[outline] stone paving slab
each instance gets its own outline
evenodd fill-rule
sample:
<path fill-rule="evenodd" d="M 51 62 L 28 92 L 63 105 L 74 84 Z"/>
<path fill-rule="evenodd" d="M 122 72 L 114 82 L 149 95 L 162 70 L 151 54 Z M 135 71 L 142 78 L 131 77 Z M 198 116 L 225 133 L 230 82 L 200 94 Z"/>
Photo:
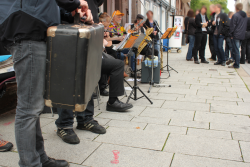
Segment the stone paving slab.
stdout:
<path fill-rule="evenodd" d="M 242 133 L 236 132 L 232 132 L 232 138 L 235 140 L 245 141 L 250 142 L 250 132 L 248 133 Z"/>
<path fill-rule="evenodd" d="M 250 113 L 249 106 L 240 106 L 238 105 L 239 106 L 232 105 L 234 106 L 230 105 L 225 105 L 211 104 L 211 112 L 226 113 L 238 115 L 250 115 Z"/>
<path fill-rule="evenodd" d="M 242 152 L 243 158 L 245 163 L 246 162 L 250 162 L 250 142 L 239 141 Z"/>
<path fill-rule="evenodd" d="M 17 152 L 1 152 L 0 161 L 0 166 L 9 167 L 16 167 L 20 166 L 18 164 L 19 160 L 19 156 Z"/>
<path fill-rule="evenodd" d="M 232 139 L 231 134 L 230 132 L 224 131 L 207 130 L 205 129 L 189 128 L 188 127 L 187 134 L 187 135 L 196 136 L 206 137 L 209 138 L 213 138 L 228 139 Z"/>
<path fill-rule="evenodd" d="M 209 124 L 208 122 L 194 121 L 188 121 L 176 119 L 171 119 L 170 123 L 168 124 L 170 125 L 184 127 L 200 128 L 205 129 L 209 129 Z"/>
<path fill-rule="evenodd" d="M 175 153 L 185 154 L 192 155 L 208 157 L 215 158 L 225 159 L 229 160 L 242 161 L 241 154 L 238 142 L 237 141 L 220 139 L 209 138 L 184 135 L 170 134 L 170 135 L 165 146 L 164 151 Z"/>
<path fill-rule="evenodd" d="M 140 129 L 122 129 L 121 131 L 121 128 L 109 127 L 106 134 L 101 136 L 98 136 L 94 141 L 98 142 L 114 144 L 133 147 L 150 149 L 154 150 L 158 150 L 160 151 L 163 147 L 164 143 L 167 139 L 168 133 L 160 133 L 153 131 L 144 131 Z"/>
<path fill-rule="evenodd" d="M 198 103 L 185 102 L 173 101 L 167 101 L 163 104 L 162 108 L 173 109 L 185 110 L 196 111 L 204 111 L 209 112 L 210 108 L 210 104 Z"/>
<path fill-rule="evenodd" d="M 81 140 L 80 144 L 74 145 L 72 145 L 65 143 L 55 135 L 53 134 L 45 134 L 43 135 L 45 142 L 45 147 L 47 155 L 54 158 L 59 159 L 64 159 L 68 161 L 73 163 L 80 164 L 93 152 L 102 144 L 100 143 L 94 142 L 86 140 Z M 57 150 L 60 148 L 61 152 Z"/>
<path fill-rule="evenodd" d="M 237 92 L 227 92 L 219 91 L 205 90 L 198 90 L 198 91 L 197 95 L 199 96 L 208 95 L 220 97 L 231 97 L 236 98 L 238 97 L 236 93 Z"/>
<path fill-rule="evenodd" d="M 249 167 L 250 165 L 249 163 L 238 162 L 234 161 L 225 160 L 217 159 L 202 157 L 193 156 L 180 154 L 175 154 L 174 159 L 172 163 L 171 167 Z"/>
<path fill-rule="evenodd" d="M 147 123 L 132 122 L 126 121 L 114 120 L 112 120 L 106 124 L 106 126 L 113 127 L 124 128 L 139 129 L 144 129 L 147 125 Z"/>
<path fill-rule="evenodd" d="M 149 117 L 137 116 L 135 117 L 130 121 L 133 122 L 147 123 L 156 124 L 160 124 L 167 125 L 170 121 L 170 119 L 168 118 L 163 118 Z"/>
<path fill-rule="evenodd" d="M 210 129 L 216 130 L 229 131 L 236 132 L 245 133 L 249 133 L 250 131 L 250 127 L 248 126 L 244 126 L 234 125 L 219 123 L 211 122 L 210 125 Z"/>
<path fill-rule="evenodd" d="M 225 124 L 239 125 L 244 126 L 250 126 L 250 120 L 249 116 L 237 115 L 227 114 L 219 113 L 203 112 L 197 111 L 195 115 L 195 119 L 193 120 L 197 121 L 212 122 L 213 122 Z"/>
<path fill-rule="evenodd" d="M 160 133 L 168 133 L 181 134 L 185 135 L 187 131 L 187 127 L 182 127 L 174 126 L 164 125 L 152 124 L 148 124 L 144 130 L 145 131 L 156 131 Z"/>
<path fill-rule="evenodd" d="M 149 167 L 156 166 L 154 167 L 165 166 L 169 166 L 171 162 L 173 154 L 171 153 L 164 152 L 151 150 L 136 148 L 121 146 L 109 144 L 103 144 L 82 164 L 97 167 L 106 167 L 110 166 L 125 167 L 137 167 L 141 166 L 145 167 Z"/>
<path fill-rule="evenodd" d="M 170 119 L 174 118 L 182 120 L 193 120 L 194 115 L 194 111 L 180 110 L 166 109 L 160 108 L 156 108 L 148 107 L 139 115 L 144 117 L 161 118 L 165 118 Z"/>

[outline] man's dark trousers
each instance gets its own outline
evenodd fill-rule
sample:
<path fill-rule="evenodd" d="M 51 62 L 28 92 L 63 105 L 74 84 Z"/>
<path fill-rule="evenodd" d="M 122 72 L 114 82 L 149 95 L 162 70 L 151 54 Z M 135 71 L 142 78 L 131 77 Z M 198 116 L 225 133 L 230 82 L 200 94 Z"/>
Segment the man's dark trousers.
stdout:
<path fill-rule="evenodd" d="M 216 53 L 218 58 L 218 62 L 221 63 L 225 62 L 226 61 L 225 57 L 225 53 L 223 47 L 224 40 L 224 36 L 222 35 L 214 35 L 214 45 Z"/>
<path fill-rule="evenodd" d="M 73 128 L 74 119 L 74 115 L 72 110 L 64 109 L 57 108 L 57 110 L 59 117 L 56 121 L 55 124 L 56 124 L 58 128 Z M 78 124 L 84 124 L 92 120 L 93 120 L 94 110 L 94 102 L 93 97 L 92 97 L 87 106 L 86 110 L 83 112 L 76 112 L 76 117 Z"/>
<path fill-rule="evenodd" d="M 225 52 L 225 56 L 226 60 L 230 59 L 234 59 L 233 58 L 232 52 L 233 53 L 232 49 L 232 45 L 231 38 L 230 37 L 226 37 Z M 231 56 L 228 55 L 232 54 L 231 55 Z"/>
<path fill-rule="evenodd" d="M 192 52 L 193 58 L 194 56 L 194 61 L 198 61 L 198 57 L 197 54 L 199 50 L 199 56 L 201 59 L 201 61 L 205 61 L 205 51 L 207 40 L 207 33 L 196 33 L 195 36 L 195 44 Z"/>
<path fill-rule="evenodd" d="M 214 60 L 216 60 L 216 53 L 214 47 L 214 43 L 213 34 L 209 34 L 209 45 L 210 51 L 212 56 L 210 57 Z"/>
<path fill-rule="evenodd" d="M 241 48 L 241 56 L 240 63 L 245 64 L 245 60 L 248 59 L 246 60 L 250 60 L 250 39 L 246 40 L 248 39 L 246 39 L 242 41 Z"/>
<path fill-rule="evenodd" d="M 233 54 L 233 59 L 234 57 L 235 62 L 233 66 L 236 68 L 239 68 L 240 66 L 240 52 L 241 40 L 236 39 L 232 39 Z"/>

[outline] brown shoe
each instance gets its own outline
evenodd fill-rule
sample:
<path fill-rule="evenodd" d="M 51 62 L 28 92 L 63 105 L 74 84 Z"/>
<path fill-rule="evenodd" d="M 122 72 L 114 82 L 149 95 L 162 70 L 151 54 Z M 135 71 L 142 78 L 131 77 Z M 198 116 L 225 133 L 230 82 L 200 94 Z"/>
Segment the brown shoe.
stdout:
<path fill-rule="evenodd" d="M 127 75 L 124 71 L 124 78 L 128 77 L 128 73 Z"/>

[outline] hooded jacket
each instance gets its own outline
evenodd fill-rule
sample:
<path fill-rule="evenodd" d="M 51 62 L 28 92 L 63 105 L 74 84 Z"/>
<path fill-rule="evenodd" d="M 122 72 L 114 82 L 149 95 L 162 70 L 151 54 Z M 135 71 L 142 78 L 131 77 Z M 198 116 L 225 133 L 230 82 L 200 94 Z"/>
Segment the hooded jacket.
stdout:
<path fill-rule="evenodd" d="M 70 12 L 76 9 L 80 6 L 80 0 L 0 0 L 0 40 L 3 42 L 4 46 L 10 45 L 13 43 L 23 40 L 45 41 L 46 37 L 46 32 L 48 27 L 58 25 L 60 22 L 60 13 L 59 6 Z"/>
<path fill-rule="evenodd" d="M 236 13 L 235 13 L 232 18 L 230 24 L 230 34 L 232 38 L 233 36 L 233 39 L 242 40 L 246 39 L 245 38 L 245 34 L 247 27 L 247 16 L 245 12 L 241 11 L 240 11 Z"/>

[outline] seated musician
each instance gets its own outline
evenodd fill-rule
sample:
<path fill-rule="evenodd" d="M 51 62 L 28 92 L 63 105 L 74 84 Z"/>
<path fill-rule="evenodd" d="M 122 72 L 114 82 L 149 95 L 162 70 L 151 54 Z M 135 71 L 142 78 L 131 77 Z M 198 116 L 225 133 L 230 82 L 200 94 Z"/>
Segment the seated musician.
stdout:
<path fill-rule="evenodd" d="M 126 32 L 123 26 L 121 26 L 121 22 L 124 15 L 124 13 L 122 13 L 118 10 L 116 10 L 113 14 L 113 19 L 109 26 L 108 30 L 113 33 L 110 33 L 110 38 L 106 38 L 107 41 L 112 41 L 113 44 L 119 44 L 121 41 L 114 40 L 117 38 L 117 35 L 114 35 L 114 33 L 117 34 L 123 37 L 126 33 Z M 121 58 L 119 59 L 124 60 L 125 56 L 126 53 L 127 55 L 129 51 L 130 50 L 126 48 L 118 52 L 118 58 Z M 135 55 L 133 52 L 133 57 L 132 55 L 130 59 L 132 71 L 136 70 L 135 69 L 135 62 L 134 64 L 135 59 Z"/>
<path fill-rule="evenodd" d="M 127 27 L 126 30 L 127 33 L 138 33 L 140 35 L 142 33 L 146 34 L 145 33 L 146 31 L 144 27 L 143 26 L 145 22 L 143 22 L 144 16 L 140 14 L 138 14 L 135 21 L 134 22 L 134 23 Z"/>
<path fill-rule="evenodd" d="M 120 60 L 116 59 L 102 59 L 102 63 L 101 74 L 110 76 L 109 88 L 110 90 L 109 95 L 109 99 L 106 106 L 106 110 L 109 111 L 122 112 L 132 108 L 133 106 L 130 104 L 126 104 L 118 100 L 118 96 L 124 95 L 124 84 L 123 80 L 124 66 L 124 62 Z M 65 142 L 71 144 L 77 144 L 81 142 L 73 129 L 74 117 L 72 110 L 62 109 L 57 109 L 59 117 L 56 121 L 57 129 L 58 127 L 57 135 Z M 86 110 L 83 112 L 76 112 L 76 117 L 78 125 L 77 124 L 77 129 L 82 130 L 87 130 L 99 134 L 106 134 L 106 129 L 100 125 L 98 123 L 93 117 L 94 113 L 94 102 L 93 96 L 87 106 Z M 93 15 L 93 19 L 96 24 L 99 20 L 98 18 L 97 11 L 98 7 L 97 4 L 102 5 L 103 1 L 100 3 L 96 0 L 95 1 L 91 0 L 87 0 L 90 9 Z M 68 15 L 73 16 L 70 14 L 66 14 Z M 80 14 L 83 15 L 83 13 Z"/>

